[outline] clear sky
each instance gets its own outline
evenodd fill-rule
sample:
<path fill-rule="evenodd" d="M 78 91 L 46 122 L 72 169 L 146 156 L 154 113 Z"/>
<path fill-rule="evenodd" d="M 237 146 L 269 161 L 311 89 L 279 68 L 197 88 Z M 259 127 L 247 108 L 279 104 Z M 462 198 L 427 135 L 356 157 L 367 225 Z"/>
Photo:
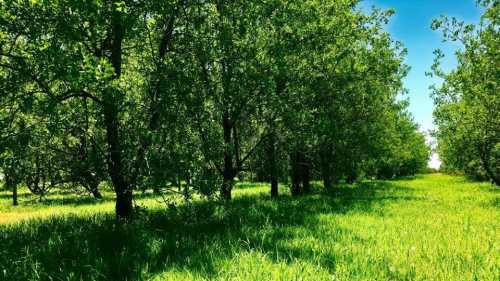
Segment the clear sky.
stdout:
<path fill-rule="evenodd" d="M 445 69 L 451 69 L 457 64 L 453 54 L 461 45 L 449 42 L 442 43 L 442 34 L 438 31 L 433 31 L 430 27 L 433 19 L 442 15 L 453 16 L 465 21 L 475 23 L 479 21 L 481 10 L 476 4 L 476 0 L 363 0 L 362 4 L 363 10 L 375 6 L 381 8 L 394 8 L 396 12 L 387 28 L 395 39 L 401 41 L 408 50 L 406 64 L 410 66 L 411 70 L 405 81 L 405 86 L 409 91 L 410 106 L 409 110 L 413 114 L 415 121 L 419 123 L 421 130 L 426 131 L 433 129 L 433 102 L 430 96 L 429 86 L 440 81 L 435 78 L 426 77 L 425 72 L 429 71 L 434 59 L 433 51 L 440 48 L 446 56 L 442 64 Z M 433 167 L 439 166 L 439 161 L 435 154 L 429 165 Z"/>

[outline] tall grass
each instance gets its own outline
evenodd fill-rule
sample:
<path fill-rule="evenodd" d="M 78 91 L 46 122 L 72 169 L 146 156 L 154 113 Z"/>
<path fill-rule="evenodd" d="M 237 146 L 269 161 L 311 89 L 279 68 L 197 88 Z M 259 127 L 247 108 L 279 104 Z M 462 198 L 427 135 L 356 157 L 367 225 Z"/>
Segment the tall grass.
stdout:
<path fill-rule="evenodd" d="M 116 227 L 112 213 L 112 199 L 95 204 L 90 200 L 62 202 L 57 200 L 33 204 L 26 195 L 18 208 L 7 207 L 10 202 L 6 196 L 1 197 L 0 217 L 3 221 L 0 231 L 0 279 L 7 280 L 495 280 L 500 280 L 500 209 L 499 190 L 488 184 L 471 183 L 462 178 L 439 175 L 427 175 L 416 178 L 394 181 L 373 181 L 293 199 L 287 193 L 276 200 L 269 199 L 267 185 L 255 185 L 236 190 L 235 200 L 226 206 L 201 201 L 190 205 L 165 210 L 157 199 L 148 195 L 139 199 L 138 203 L 149 208 L 130 225 Z M 54 195 L 56 199 L 68 195 Z M 25 217 L 30 219 L 14 222 Z"/>

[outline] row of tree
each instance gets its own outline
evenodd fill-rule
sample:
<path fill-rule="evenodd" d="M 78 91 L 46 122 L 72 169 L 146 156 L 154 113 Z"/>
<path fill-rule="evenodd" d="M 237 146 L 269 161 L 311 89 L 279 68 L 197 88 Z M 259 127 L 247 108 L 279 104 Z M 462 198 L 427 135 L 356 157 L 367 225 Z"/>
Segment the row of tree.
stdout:
<path fill-rule="evenodd" d="M 44 195 L 52 186 L 72 186 L 83 187 L 99 198 L 98 185 L 108 180 L 116 193 L 116 214 L 119 219 L 129 219 L 133 210 L 133 191 L 150 188 L 160 191 L 171 186 L 182 186 L 184 190 L 229 200 L 235 180 L 247 176 L 271 182 L 271 196 L 278 196 L 277 181 L 290 179 L 291 193 L 296 195 L 308 192 L 311 179 L 322 179 L 327 189 L 340 181 L 353 182 L 364 177 L 388 178 L 414 174 L 426 166 L 429 150 L 422 135 L 406 110 L 407 102 L 398 97 L 404 92 L 402 80 L 409 68 L 403 64 L 405 50 L 382 29 L 393 12 L 374 9 L 368 14 L 359 10 L 357 0 L 324 1 L 320 0 L 273 0 L 269 1 L 227 0 L 115 1 L 108 0 L 76 1 L 64 0 L 7 1 L 0 6 L 0 77 L 1 167 L 8 187 L 13 189 L 22 182 L 35 194 Z"/>
<path fill-rule="evenodd" d="M 485 12 L 478 25 L 466 24 L 454 18 L 443 18 L 434 22 L 433 28 L 443 30 L 446 39 L 463 44 L 463 49 L 457 53 L 458 66 L 452 71 L 447 73 L 440 69 L 439 63 L 444 54 L 438 51 L 432 74 L 444 79 L 443 84 L 433 90 L 436 106 L 434 114 L 437 127 L 438 152 L 443 162 L 442 170 L 453 172 L 463 172 L 475 180 L 489 180 L 500 186 L 500 47 L 500 0 L 483 0 L 479 1 L 485 8 Z"/>

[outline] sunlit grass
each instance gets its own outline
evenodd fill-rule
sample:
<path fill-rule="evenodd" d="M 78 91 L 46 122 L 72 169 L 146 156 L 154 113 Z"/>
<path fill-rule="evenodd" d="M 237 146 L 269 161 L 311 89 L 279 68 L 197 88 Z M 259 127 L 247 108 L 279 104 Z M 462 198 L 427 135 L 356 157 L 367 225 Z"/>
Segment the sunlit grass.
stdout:
<path fill-rule="evenodd" d="M 69 190 L 54 190 L 40 200 L 40 198 L 31 194 L 26 188 L 21 188 L 18 193 L 18 198 L 19 206 L 12 206 L 11 191 L 0 191 L 0 225 L 16 223 L 29 219 L 41 219 L 53 216 L 65 216 L 69 215 L 82 217 L 98 214 L 109 214 L 114 212 L 115 203 L 114 201 L 115 195 L 111 190 L 107 189 L 100 190 L 103 196 L 103 200 L 96 200 L 90 194 L 78 192 L 78 194 Z M 178 195 L 174 196 L 167 192 L 164 196 L 154 195 L 149 190 L 144 193 L 140 192 L 136 192 L 134 200 L 135 205 L 149 209 L 157 210 L 166 208 L 165 199 L 167 198 L 178 204 L 182 203 L 182 197 Z M 253 183 L 243 183 L 236 187 L 234 193 L 238 197 L 243 197 L 257 195 L 267 192 L 267 188 L 265 185 Z M 285 188 L 281 187 L 285 193 L 288 193 Z"/>
<path fill-rule="evenodd" d="M 114 195 L 110 192 L 103 192 L 104 200 L 96 200 L 86 194 L 82 195 L 77 195 L 70 192 L 56 191 L 55 194 L 50 194 L 40 201 L 38 197 L 31 196 L 29 191 L 22 189 L 19 195 L 19 206 L 11 206 L 11 193 L 4 191 L 0 193 L 1 202 L 0 209 L 0 224 L 15 223 L 28 219 L 41 219 L 53 216 L 64 216 L 68 215 L 81 216 L 87 216 L 100 213 L 112 213 L 114 210 Z M 161 204 L 160 198 L 150 198 L 138 200 L 138 204 L 146 204 L 152 207 L 159 207 Z"/>
<path fill-rule="evenodd" d="M 1 192 L 0 225 L 0 279 L 11 280 L 138 280 L 495 280 L 500 280 L 500 194 L 498 188 L 486 183 L 471 183 L 462 178 L 442 175 L 427 175 L 411 179 L 383 182 L 368 182 L 355 186 L 346 186 L 328 193 L 321 193 L 292 199 L 287 193 L 277 200 L 271 200 L 268 195 L 269 186 L 258 184 L 235 189 L 235 201 L 227 206 L 201 201 L 189 205 L 167 210 L 158 198 L 149 195 L 138 198 L 137 204 L 148 207 L 148 211 L 130 225 L 120 228 L 114 226 L 112 194 L 107 192 L 102 202 L 68 200 L 69 204 L 56 200 L 36 204 L 24 196 L 19 207 L 8 207 L 10 199 Z M 20 222 L 16 220 L 32 217 L 38 218 Z M 68 195 L 52 195 L 68 198 Z"/>

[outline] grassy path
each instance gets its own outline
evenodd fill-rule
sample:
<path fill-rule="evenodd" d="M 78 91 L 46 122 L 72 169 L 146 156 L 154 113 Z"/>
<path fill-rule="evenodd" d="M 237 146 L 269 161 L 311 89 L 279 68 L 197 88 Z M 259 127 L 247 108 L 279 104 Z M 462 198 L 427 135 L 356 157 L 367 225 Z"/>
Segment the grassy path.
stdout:
<path fill-rule="evenodd" d="M 0 193 L 0 280 L 489 280 L 500 281 L 500 190 L 489 184 L 468 182 L 462 178 L 440 175 L 427 175 L 411 180 L 370 182 L 335 190 L 327 194 L 317 194 L 295 199 L 285 195 L 278 200 L 270 200 L 267 195 L 268 187 L 260 185 L 237 189 L 234 202 L 225 208 L 212 203 L 202 202 L 165 211 L 158 199 L 147 195 L 138 199 L 138 203 L 148 207 L 148 212 L 139 220 L 124 228 L 117 228 L 113 225 L 112 198 L 99 203 L 55 194 L 42 204 L 34 204 L 28 196 L 23 197 L 19 207 L 12 208 L 7 193 Z"/>

